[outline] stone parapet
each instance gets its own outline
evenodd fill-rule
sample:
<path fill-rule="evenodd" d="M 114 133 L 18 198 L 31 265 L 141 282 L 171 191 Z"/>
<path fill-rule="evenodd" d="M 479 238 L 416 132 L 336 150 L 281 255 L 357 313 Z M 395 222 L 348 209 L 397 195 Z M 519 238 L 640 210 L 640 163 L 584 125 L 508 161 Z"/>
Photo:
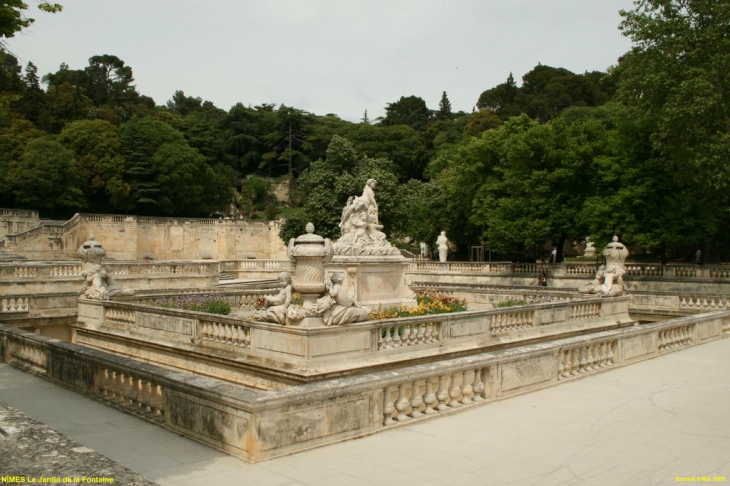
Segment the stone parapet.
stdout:
<path fill-rule="evenodd" d="M 627 297 L 610 299 L 593 299 L 507 308 L 359 322 L 341 326 L 299 327 L 125 302 L 79 300 L 79 323 L 74 327 L 77 342 L 134 357 L 257 387 L 276 388 L 289 384 L 317 381 L 332 376 L 355 374 L 364 370 L 413 362 L 419 360 L 468 353 L 474 354 L 489 348 L 554 338 L 565 333 L 582 333 L 630 325 Z"/>
<path fill-rule="evenodd" d="M 206 377 L 190 375 L 0 325 L 0 357 L 7 363 L 45 377 L 57 383 L 245 460 L 255 462 L 416 422 L 461 411 L 477 405 L 577 379 L 710 341 L 730 336 L 730 312 L 714 312 L 508 349 L 402 367 L 267 391 L 253 389 Z"/>

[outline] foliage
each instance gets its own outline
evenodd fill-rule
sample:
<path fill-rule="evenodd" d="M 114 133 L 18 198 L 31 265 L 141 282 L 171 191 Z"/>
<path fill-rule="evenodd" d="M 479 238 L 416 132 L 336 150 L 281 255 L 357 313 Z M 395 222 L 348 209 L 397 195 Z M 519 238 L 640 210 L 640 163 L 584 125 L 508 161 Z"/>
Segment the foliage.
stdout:
<path fill-rule="evenodd" d="M 4 184 L 11 188 L 16 202 L 23 207 L 37 208 L 54 216 L 64 214 L 69 211 L 76 211 L 86 207 L 86 202 L 81 187 L 81 180 L 77 171 L 75 157 L 73 152 L 65 148 L 51 137 L 43 137 L 30 141 L 27 145 L 22 156 L 19 160 L 13 160 L 8 163 L 4 180 Z"/>
<path fill-rule="evenodd" d="M 730 174 L 727 162 L 730 151 L 730 86 L 727 81 L 727 74 L 730 70 L 730 38 L 727 34 L 727 27 L 730 23 L 730 9 L 726 3 L 709 0 L 639 0 L 634 10 L 620 12 L 624 18 L 620 28 L 634 43 L 632 50 L 621 58 L 615 73 L 618 83 L 620 101 L 633 108 L 634 123 L 647 133 L 652 145 L 644 151 L 652 156 L 639 159 L 637 169 L 643 177 L 630 187 L 649 204 L 659 208 L 661 213 L 652 217 L 658 225 L 655 234 L 646 236 L 655 244 L 698 243 L 713 239 L 719 244 L 727 244 Z"/>
<path fill-rule="evenodd" d="M 371 312 L 370 319 L 373 320 L 426 315 L 445 313 L 460 312 L 469 310 L 465 299 L 460 299 L 450 296 L 440 294 L 434 291 L 416 291 L 417 307 L 411 307 L 403 306 L 399 307 L 379 308 Z"/>
<path fill-rule="evenodd" d="M 17 33 L 29 27 L 36 20 L 25 16 L 25 10 L 29 7 L 21 0 L 2 0 L 0 3 L 0 58 L 6 47 L 3 38 L 11 38 Z M 63 7 L 59 4 L 42 1 L 38 3 L 38 8 L 43 11 L 51 13 L 55 13 L 61 11 Z"/>
<path fill-rule="evenodd" d="M 340 236 L 339 224 L 342 210 L 350 196 L 360 195 L 368 179 L 373 178 L 377 180 L 376 194 L 381 222 L 387 230 L 395 226 L 395 209 L 398 204 L 397 192 L 398 188 L 397 177 L 386 168 L 393 166 L 389 161 L 369 158 L 357 153 L 349 141 L 341 137 L 334 136 L 327 151 L 326 159 L 316 161 L 303 173 L 298 182 L 300 191 L 304 196 L 304 213 L 298 217 L 287 221 L 282 229 L 281 237 L 284 241 L 302 234 L 304 226 L 308 222 L 313 222 L 317 234 L 334 240 Z"/>
<path fill-rule="evenodd" d="M 607 102 L 613 94 L 613 84 L 603 81 L 605 73 L 594 72 L 582 74 L 575 74 L 566 69 L 539 64 L 523 76 L 523 87 L 517 87 L 511 72 L 506 82 L 483 92 L 477 102 L 477 108 L 490 110 L 504 120 L 525 113 L 531 118 L 544 123 L 555 118 L 566 108 L 572 106 L 599 106 Z"/>
<path fill-rule="evenodd" d="M 181 309 L 202 312 L 225 315 L 230 314 L 231 310 L 230 305 L 221 294 L 213 293 L 205 294 L 191 294 L 179 295 L 174 297 L 162 298 L 155 300 L 152 305 L 161 306 L 161 307 Z"/>
<path fill-rule="evenodd" d="M 384 125 L 398 125 L 402 124 L 410 126 L 416 130 L 422 129 L 427 123 L 431 117 L 431 113 L 423 99 L 415 96 L 402 97 L 397 101 L 392 103 L 388 103 L 385 109 L 386 113 L 385 117 L 380 121 Z"/>

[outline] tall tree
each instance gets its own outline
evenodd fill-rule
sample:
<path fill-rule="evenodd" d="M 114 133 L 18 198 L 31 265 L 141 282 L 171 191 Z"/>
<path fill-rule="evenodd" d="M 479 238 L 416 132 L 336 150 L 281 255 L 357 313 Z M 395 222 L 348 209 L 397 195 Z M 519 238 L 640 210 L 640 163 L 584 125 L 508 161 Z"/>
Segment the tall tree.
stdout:
<path fill-rule="evenodd" d="M 449 120 L 453 118 L 452 108 L 446 92 L 444 91 L 442 95 L 441 99 L 439 103 L 439 109 L 436 115 L 437 118 L 443 120 Z"/>
<path fill-rule="evenodd" d="M 632 50 L 620 59 L 618 68 L 619 96 L 622 101 L 641 110 L 656 127 L 652 136 L 655 146 L 668 158 L 669 170 L 680 171 L 685 179 L 694 179 L 707 189 L 713 187 L 726 193 L 730 185 L 730 168 L 726 162 L 730 156 L 730 83 L 727 76 L 730 71 L 730 36 L 727 29 L 730 24 L 730 6 L 726 1 L 706 0 L 637 0 L 635 10 L 620 12 L 624 19 L 619 28 L 635 43 Z"/>

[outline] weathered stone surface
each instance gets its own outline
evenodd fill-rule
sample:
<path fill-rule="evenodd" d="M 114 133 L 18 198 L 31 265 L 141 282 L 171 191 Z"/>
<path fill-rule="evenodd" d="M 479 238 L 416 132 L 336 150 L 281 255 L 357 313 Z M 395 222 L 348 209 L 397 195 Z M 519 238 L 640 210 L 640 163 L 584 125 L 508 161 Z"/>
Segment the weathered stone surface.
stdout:
<path fill-rule="evenodd" d="M 0 482 L 10 484 L 44 483 L 55 484 L 118 484 L 132 486 L 153 486 L 157 484 L 150 481 L 93 450 L 88 448 L 0 401 L 0 474 L 2 478 Z"/>

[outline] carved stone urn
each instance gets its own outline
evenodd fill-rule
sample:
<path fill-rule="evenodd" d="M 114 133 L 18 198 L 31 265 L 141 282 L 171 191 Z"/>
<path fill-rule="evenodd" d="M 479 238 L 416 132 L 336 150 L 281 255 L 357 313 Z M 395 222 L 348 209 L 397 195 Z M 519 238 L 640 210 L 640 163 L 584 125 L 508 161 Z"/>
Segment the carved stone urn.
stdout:
<path fill-rule="evenodd" d="M 290 240 L 287 251 L 288 258 L 295 263 L 295 270 L 292 276 L 292 283 L 294 291 L 301 294 L 304 307 L 308 304 L 312 305 L 325 290 L 324 276 L 325 272 L 324 264 L 329 262 L 334 254 L 331 241 L 318 235 L 314 234 L 314 226 L 309 222 L 306 226 L 306 233 Z"/>

